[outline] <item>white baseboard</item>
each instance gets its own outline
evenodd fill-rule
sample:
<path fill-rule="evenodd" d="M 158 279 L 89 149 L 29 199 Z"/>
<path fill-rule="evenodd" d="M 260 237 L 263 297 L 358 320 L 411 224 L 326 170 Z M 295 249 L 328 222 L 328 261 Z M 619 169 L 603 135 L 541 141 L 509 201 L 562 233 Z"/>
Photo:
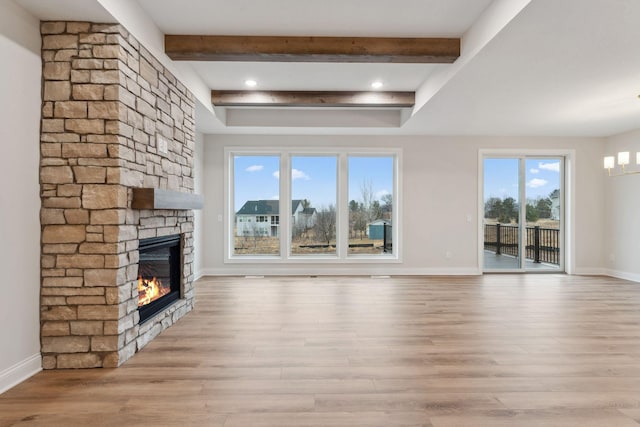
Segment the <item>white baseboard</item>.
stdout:
<path fill-rule="evenodd" d="M 42 370 L 42 361 L 41 354 L 38 353 L 0 372 L 0 394 L 1 394 L 32 376 Z"/>
<path fill-rule="evenodd" d="M 579 275 L 591 275 L 608 276 L 612 277 L 636 282 L 640 282 L 640 274 L 621 271 L 611 269 L 601 268 L 577 268 L 574 274 Z"/>
<path fill-rule="evenodd" d="M 640 282 L 640 274 L 620 271 L 608 269 L 605 273 L 609 276 L 621 279 L 626 280 L 637 282 Z"/>
<path fill-rule="evenodd" d="M 418 268 L 402 269 L 368 265 L 369 266 L 347 267 L 335 267 L 327 268 L 326 266 L 295 268 L 297 267 L 268 267 L 270 268 L 250 266 L 245 267 L 239 266 L 234 266 L 226 268 L 214 268 L 202 269 L 200 277 L 205 276 L 251 276 L 255 275 L 266 276 L 305 276 L 309 275 L 326 276 L 374 276 L 379 275 L 402 276 L 462 276 L 481 275 L 482 273 L 479 269 L 473 268 Z"/>
<path fill-rule="evenodd" d="M 606 269 L 602 268 L 576 268 L 573 274 L 578 275 L 587 275 L 604 276 L 609 275 Z"/>

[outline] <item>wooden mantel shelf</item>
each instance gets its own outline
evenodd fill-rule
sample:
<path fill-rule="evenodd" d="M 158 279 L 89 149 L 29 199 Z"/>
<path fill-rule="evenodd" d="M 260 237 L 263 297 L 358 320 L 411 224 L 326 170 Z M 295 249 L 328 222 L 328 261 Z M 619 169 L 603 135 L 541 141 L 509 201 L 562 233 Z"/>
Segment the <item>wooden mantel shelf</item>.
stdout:
<path fill-rule="evenodd" d="M 179 210 L 202 209 L 203 205 L 203 198 L 201 195 L 176 191 L 151 188 L 133 188 L 132 208 L 137 209 L 168 209 Z"/>

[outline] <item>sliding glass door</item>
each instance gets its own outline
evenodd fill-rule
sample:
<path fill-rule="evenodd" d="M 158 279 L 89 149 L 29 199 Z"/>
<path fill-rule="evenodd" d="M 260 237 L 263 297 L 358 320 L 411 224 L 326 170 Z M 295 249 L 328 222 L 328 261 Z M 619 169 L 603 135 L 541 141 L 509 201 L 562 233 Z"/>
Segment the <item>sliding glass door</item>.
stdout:
<path fill-rule="evenodd" d="M 562 196 L 564 195 L 562 173 L 563 158 L 525 158 L 525 178 L 524 187 L 526 204 L 524 214 L 526 227 L 524 231 L 526 236 L 525 268 L 529 270 L 546 271 L 560 271 L 563 267 L 562 257 L 564 253 L 561 242 L 563 209 Z"/>
<path fill-rule="evenodd" d="M 519 214 L 520 198 L 519 185 L 520 165 L 519 159 L 513 158 L 485 158 L 484 164 L 484 270 L 511 270 L 520 269 L 521 263 Z"/>
<path fill-rule="evenodd" d="M 563 157 L 546 157 L 518 156 L 516 157 L 484 157 L 483 162 L 484 177 L 483 186 L 484 217 L 483 222 L 483 267 L 485 272 L 516 271 L 547 271 L 554 272 L 563 271 L 563 204 Z"/>

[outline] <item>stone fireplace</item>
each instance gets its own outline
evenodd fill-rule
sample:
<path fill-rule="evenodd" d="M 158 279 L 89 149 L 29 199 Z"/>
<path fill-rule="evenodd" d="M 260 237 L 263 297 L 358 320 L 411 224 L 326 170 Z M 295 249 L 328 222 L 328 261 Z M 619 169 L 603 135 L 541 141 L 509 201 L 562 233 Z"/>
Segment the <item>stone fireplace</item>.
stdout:
<path fill-rule="evenodd" d="M 166 209 L 132 207 L 133 189 L 148 188 L 171 190 L 178 194 L 193 193 L 193 159 L 195 128 L 193 95 L 120 25 L 77 22 L 43 22 L 41 26 L 42 40 L 43 88 L 40 177 L 42 206 L 41 311 L 41 348 L 44 369 L 107 367 L 119 366 L 161 332 L 193 308 L 193 211 L 178 207 Z M 140 323 L 138 280 L 141 240 L 161 238 L 178 235 L 180 247 L 177 299 Z"/>

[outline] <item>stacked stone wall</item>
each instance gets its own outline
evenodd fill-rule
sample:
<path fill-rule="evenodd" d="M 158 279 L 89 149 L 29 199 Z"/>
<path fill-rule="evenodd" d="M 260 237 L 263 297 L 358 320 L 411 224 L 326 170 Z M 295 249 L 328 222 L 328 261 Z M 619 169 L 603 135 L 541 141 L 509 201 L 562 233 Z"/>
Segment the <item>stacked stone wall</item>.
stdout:
<path fill-rule="evenodd" d="M 194 99 L 187 89 L 120 25 L 77 22 L 42 22 L 43 89 L 40 176 L 42 204 L 41 214 L 42 234 L 41 338 L 44 368 L 117 367 L 193 307 L 193 212 L 185 210 L 131 210 L 132 187 L 150 187 L 193 192 Z M 144 324 L 139 326 L 137 280 L 139 239 L 180 233 L 183 247 L 183 272 L 180 300 Z M 158 142 L 166 144 L 167 150 L 158 150 Z"/>

